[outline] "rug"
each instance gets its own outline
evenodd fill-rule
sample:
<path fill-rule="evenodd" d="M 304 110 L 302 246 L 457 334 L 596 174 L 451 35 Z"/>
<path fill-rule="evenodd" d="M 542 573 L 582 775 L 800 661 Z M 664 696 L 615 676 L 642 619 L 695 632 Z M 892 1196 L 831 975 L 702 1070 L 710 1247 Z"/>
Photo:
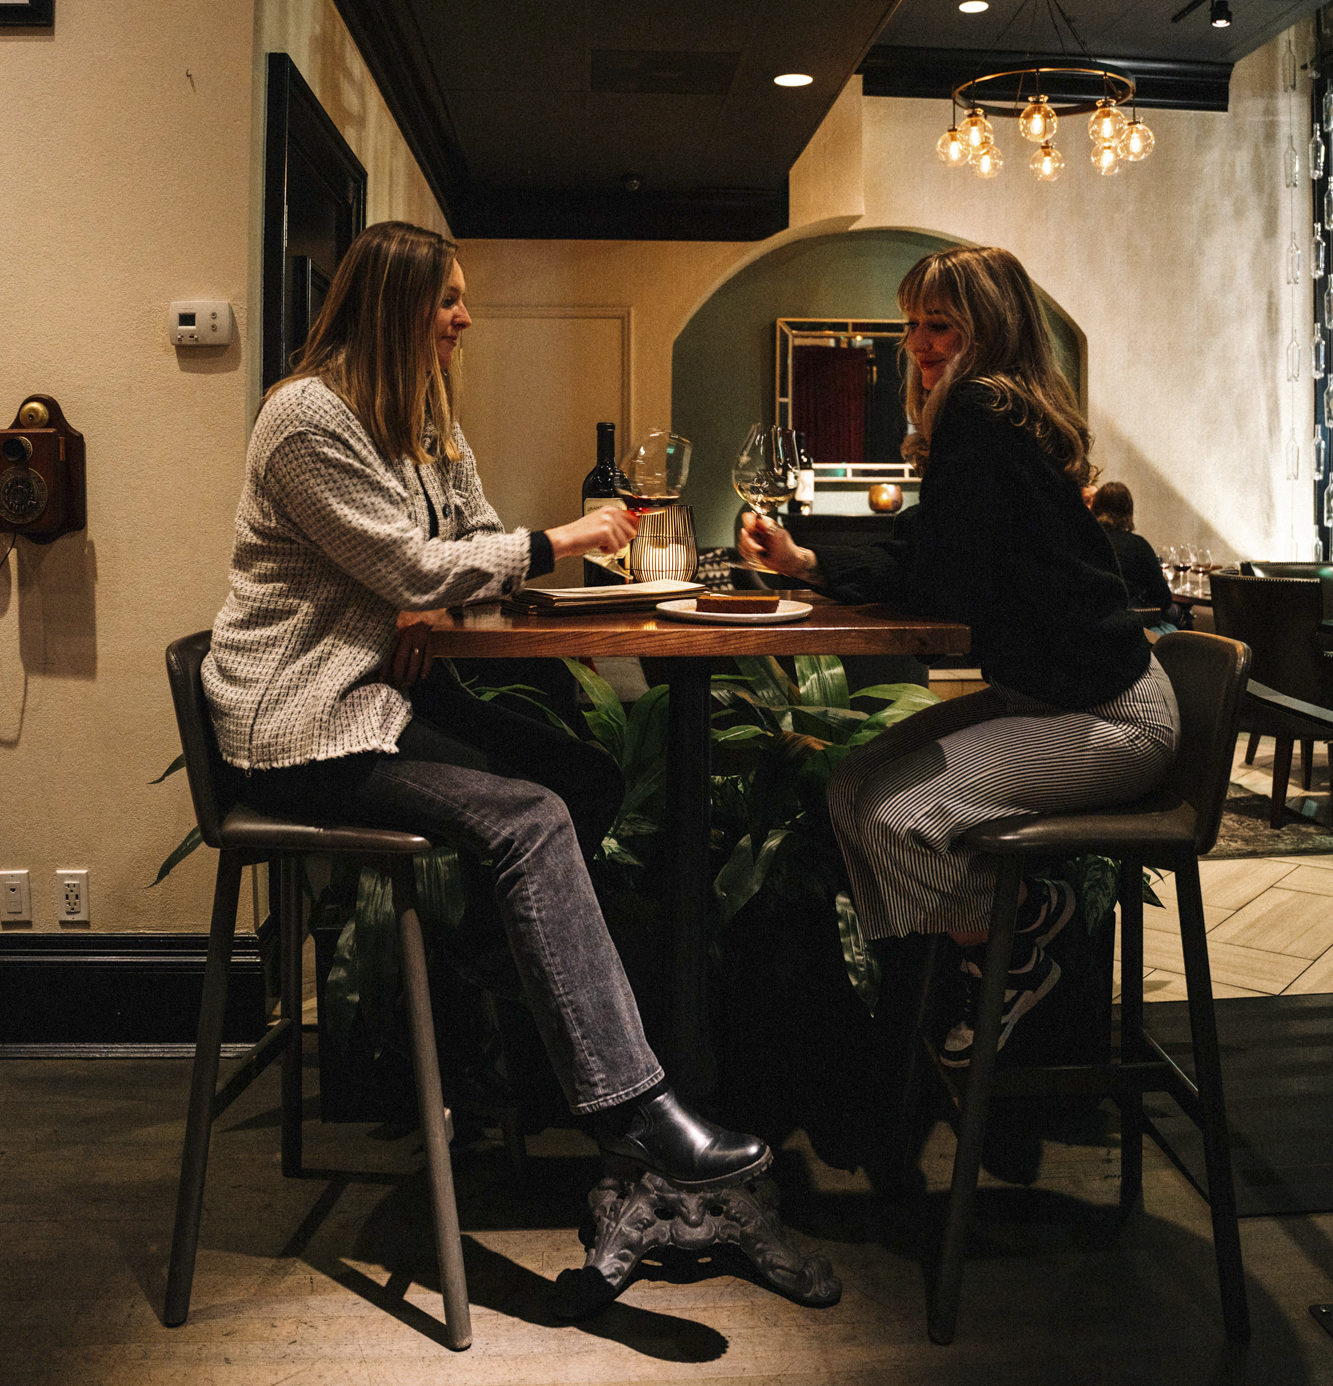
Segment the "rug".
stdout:
<path fill-rule="evenodd" d="M 1281 827 L 1275 830 L 1268 825 L 1271 802 L 1268 796 L 1258 794 L 1233 782 L 1229 790 L 1217 843 L 1205 859 L 1276 857 L 1333 853 L 1333 824 L 1304 817 L 1288 808 Z"/>

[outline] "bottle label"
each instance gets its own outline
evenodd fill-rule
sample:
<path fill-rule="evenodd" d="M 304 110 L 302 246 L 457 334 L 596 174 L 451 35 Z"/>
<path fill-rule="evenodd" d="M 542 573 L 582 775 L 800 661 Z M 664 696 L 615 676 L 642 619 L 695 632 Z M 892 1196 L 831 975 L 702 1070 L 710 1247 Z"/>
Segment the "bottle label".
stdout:
<path fill-rule="evenodd" d="M 587 515 L 600 508 L 609 507 L 619 508 L 623 510 L 627 509 L 626 503 L 619 497 L 586 497 L 583 502 L 583 513 Z M 628 563 L 629 546 L 627 545 L 610 557 L 623 564 Z"/>

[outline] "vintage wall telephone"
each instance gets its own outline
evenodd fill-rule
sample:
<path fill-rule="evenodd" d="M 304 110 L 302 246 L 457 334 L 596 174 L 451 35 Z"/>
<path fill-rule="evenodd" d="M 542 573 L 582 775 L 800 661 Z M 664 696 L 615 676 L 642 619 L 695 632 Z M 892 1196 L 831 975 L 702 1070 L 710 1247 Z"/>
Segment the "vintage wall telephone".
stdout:
<path fill-rule="evenodd" d="M 24 399 L 10 428 L 0 431 L 0 534 L 18 534 L 38 543 L 50 543 L 61 534 L 86 527 L 85 449 L 83 435 L 68 425 L 55 398 L 33 394 Z"/>

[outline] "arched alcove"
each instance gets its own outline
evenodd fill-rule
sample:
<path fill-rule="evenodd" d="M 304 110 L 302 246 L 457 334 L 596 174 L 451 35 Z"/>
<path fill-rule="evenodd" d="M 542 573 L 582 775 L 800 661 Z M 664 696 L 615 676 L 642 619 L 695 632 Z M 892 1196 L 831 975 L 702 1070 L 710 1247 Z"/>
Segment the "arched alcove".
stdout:
<path fill-rule="evenodd" d="M 739 502 L 731 486 L 729 469 L 750 425 L 756 421 L 772 422 L 775 417 L 774 377 L 775 325 L 777 318 L 890 318 L 898 316 L 896 293 L 905 272 L 922 256 L 960 242 L 916 229 L 883 228 L 841 232 L 788 243 L 747 265 L 715 290 L 680 332 L 673 346 L 672 427 L 695 443 L 688 494 L 702 546 L 730 545 Z M 1079 396 L 1083 397 L 1082 332 L 1052 300 L 1043 296 L 1061 365 Z"/>

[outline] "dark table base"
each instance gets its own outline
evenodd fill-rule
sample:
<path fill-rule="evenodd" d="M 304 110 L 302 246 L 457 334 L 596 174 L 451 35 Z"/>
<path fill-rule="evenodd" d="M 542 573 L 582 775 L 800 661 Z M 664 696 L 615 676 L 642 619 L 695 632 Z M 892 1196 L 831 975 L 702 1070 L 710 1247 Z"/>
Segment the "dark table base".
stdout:
<path fill-rule="evenodd" d="M 562 1271 L 556 1282 L 555 1314 L 569 1320 L 586 1317 L 613 1301 L 630 1282 L 643 1256 L 673 1248 L 684 1255 L 698 1257 L 719 1246 L 734 1246 L 744 1253 L 765 1283 L 793 1301 L 816 1308 L 837 1304 L 843 1287 L 824 1256 L 805 1257 L 796 1249 L 778 1217 L 778 1188 L 769 1178 L 753 1178 L 733 1186 L 696 1193 L 682 1191 L 651 1172 L 623 1170 L 603 1178 L 588 1195 L 590 1214 L 579 1234 L 589 1251 L 583 1269 Z"/>

